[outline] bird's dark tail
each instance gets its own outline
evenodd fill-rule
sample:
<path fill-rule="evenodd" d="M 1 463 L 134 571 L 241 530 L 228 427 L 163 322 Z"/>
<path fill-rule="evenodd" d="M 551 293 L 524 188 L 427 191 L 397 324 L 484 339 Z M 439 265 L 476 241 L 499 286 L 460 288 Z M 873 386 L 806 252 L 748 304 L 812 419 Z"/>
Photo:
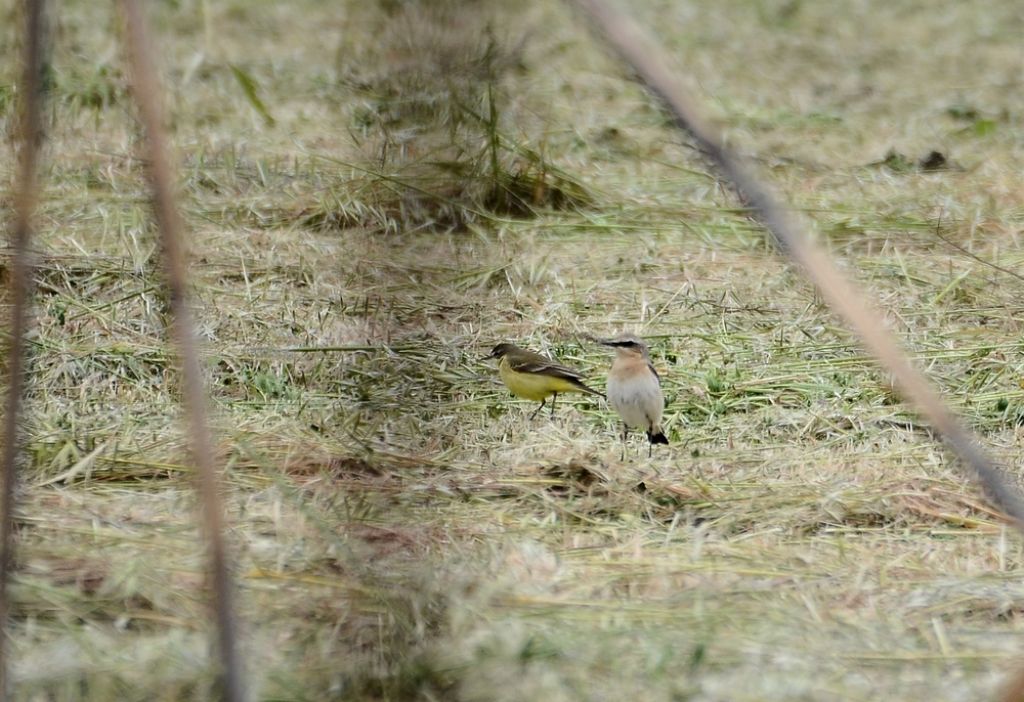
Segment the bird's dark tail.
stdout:
<path fill-rule="evenodd" d="M 573 383 L 580 391 L 598 396 L 602 398 L 606 399 L 605 394 L 588 386 L 581 381 L 575 380 L 574 379 Z"/>
<path fill-rule="evenodd" d="M 650 444 L 669 444 L 668 439 L 659 427 L 654 427 L 646 433 L 649 440 Z"/>

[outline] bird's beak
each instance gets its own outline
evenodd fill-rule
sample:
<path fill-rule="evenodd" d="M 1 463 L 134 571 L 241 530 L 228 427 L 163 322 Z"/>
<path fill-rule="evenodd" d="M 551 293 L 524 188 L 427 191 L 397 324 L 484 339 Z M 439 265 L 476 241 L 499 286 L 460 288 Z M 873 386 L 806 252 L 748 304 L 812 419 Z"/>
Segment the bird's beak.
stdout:
<path fill-rule="evenodd" d="M 614 340 L 610 339 L 605 339 L 594 336 L 588 333 L 582 335 L 582 338 L 593 343 L 609 346 L 614 346 Z"/>

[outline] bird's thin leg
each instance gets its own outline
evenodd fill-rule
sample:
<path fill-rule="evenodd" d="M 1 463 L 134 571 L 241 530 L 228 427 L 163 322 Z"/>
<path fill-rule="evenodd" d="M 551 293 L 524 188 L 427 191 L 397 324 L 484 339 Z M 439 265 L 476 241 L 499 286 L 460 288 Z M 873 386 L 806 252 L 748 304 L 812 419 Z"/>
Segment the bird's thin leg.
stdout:
<path fill-rule="evenodd" d="M 553 393 L 552 398 L 551 412 L 551 416 L 554 417 L 555 411 L 555 404 L 557 397 L 557 393 Z"/>
<path fill-rule="evenodd" d="M 622 439 L 623 440 L 622 449 L 621 459 L 619 460 L 625 461 L 626 451 L 628 436 L 628 425 L 623 424 L 623 428 Z"/>
<path fill-rule="evenodd" d="M 531 420 L 535 418 L 535 417 L 540 411 L 544 406 L 546 402 L 546 398 L 542 399 L 541 403 L 535 411 L 530 415 L 529 419 Z"/>
<path fill-rule="evenodd" d="M 648 454 L 649 460 L 652 456 L 653 446 L 653 442 L 649 442 L 649 452 Z"/>

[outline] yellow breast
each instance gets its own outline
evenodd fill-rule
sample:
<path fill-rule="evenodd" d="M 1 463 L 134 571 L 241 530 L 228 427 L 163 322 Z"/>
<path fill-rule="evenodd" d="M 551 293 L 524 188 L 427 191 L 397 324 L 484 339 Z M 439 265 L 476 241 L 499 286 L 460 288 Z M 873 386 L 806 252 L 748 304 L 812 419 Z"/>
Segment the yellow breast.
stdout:
<path fill-rule="evenodd" d="M 579 391 L 576 387 L 568 381 L 562 378 L 532 373 L 524 373 L 513 370 L 510 366 L 507 359 L 503 358 L 499 366 L 499 374 L 503 382 L 514 395 L 528 400 L 541 401 L 555 393 Z"/>

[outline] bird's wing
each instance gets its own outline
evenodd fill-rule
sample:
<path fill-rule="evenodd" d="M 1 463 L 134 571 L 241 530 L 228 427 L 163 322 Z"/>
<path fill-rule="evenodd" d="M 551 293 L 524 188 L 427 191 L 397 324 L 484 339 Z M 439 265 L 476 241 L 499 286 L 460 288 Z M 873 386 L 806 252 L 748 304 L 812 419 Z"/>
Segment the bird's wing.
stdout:
<path fill-rule="evenodd" d="M 534 374 L 563 379 L 567 381 L 582 391 L 603 397 L 603 393 L 588 386 L 583 382 L 583 375 L 577 371 L 553 361 L 537 353 L 525 351 L 512 358 L 506 356 L 509 362 L 509 367 L 515 372 Z"/>
<path fill-rule="evenodd" d="M 655 368 L 652 363 L 648 361 L 647 366 L 650 371 L 654 376 L 660 387 L 660 376 Z"/>
<path fill-rule="evenodd" d="M 510 367 L 516 372 L 537 374 L 561 378 L 572 381 L 581 381 L 583 376 L 579 372 L 545 358 L 537 354 L 531 354 L 530 358 L 521 358 L 510 361 Z"/>

